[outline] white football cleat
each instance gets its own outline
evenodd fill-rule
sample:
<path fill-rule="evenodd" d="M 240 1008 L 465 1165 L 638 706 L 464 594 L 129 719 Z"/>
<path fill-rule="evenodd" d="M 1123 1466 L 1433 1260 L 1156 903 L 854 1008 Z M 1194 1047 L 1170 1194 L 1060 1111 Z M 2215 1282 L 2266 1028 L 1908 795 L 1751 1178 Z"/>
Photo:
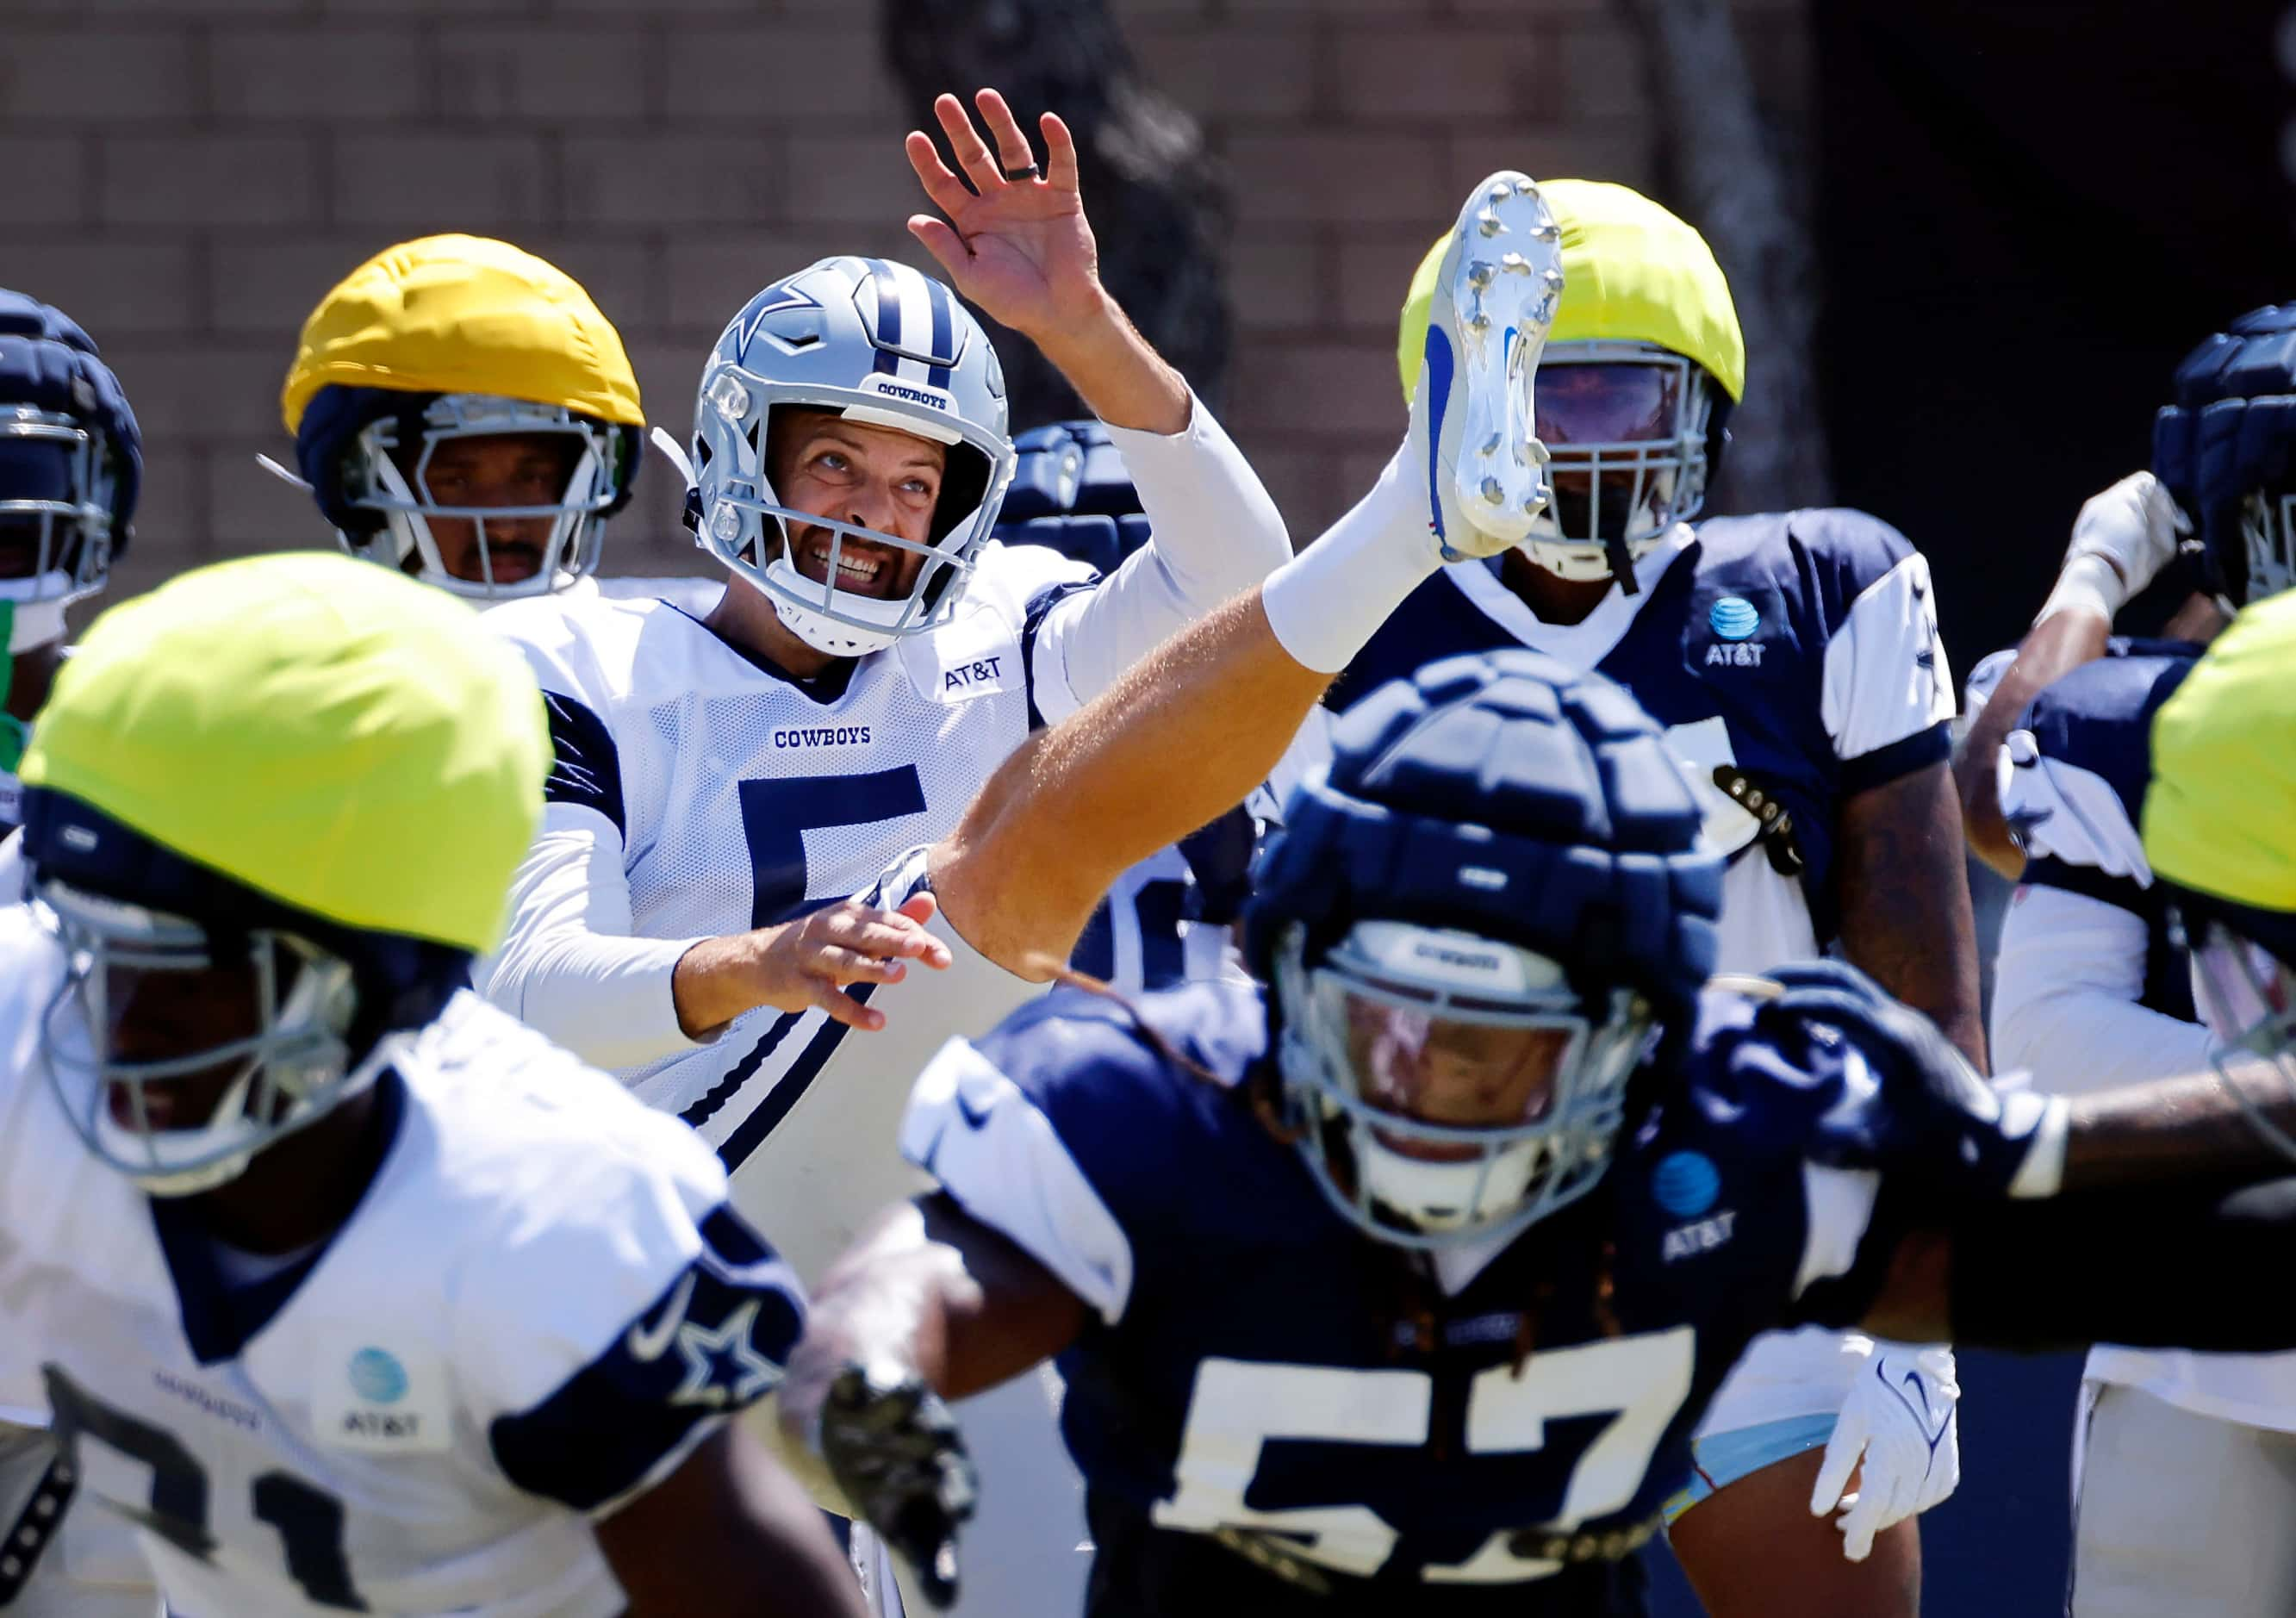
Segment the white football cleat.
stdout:
<path fill-rule="evenodd" d="M 1560 230 L 1535 181 L 1518 172 L 1502 170 L 1478 185 L 1464 207 L 1434 284 L 1420 383 L 1412 403 L 1406 451 L 1425 483 L 1431 530 L 1446 563 L 1496 555 L 1523 542 L 1553 495 L 1546 478 L 1547 449 L 1535 436 L 1534 376 L 1563 287 Z"/>

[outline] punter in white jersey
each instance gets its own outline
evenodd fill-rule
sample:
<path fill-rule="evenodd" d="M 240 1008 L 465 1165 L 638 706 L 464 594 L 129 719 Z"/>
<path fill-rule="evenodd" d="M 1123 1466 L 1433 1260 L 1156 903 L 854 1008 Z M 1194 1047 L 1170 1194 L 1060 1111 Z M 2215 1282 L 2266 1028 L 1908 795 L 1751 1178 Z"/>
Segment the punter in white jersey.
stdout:
<path fill-rule="evenodd" d="M 990 1007 L 884 1010 L 864 1003 L 947 948 L 917 924 L 931 901 L 912 898 L 906 916 L 838 902 L 869 891 L 898 855 L 947 831 L 996 765 L 1035 730 L 1066 715 L 1167 635 L 1258 580 L 1290 554 L 1280 517 L 1219 426 L 1100 288 L 1067 131 L 1047 115 L 1048 174 L 1037 178 L 1028 140 L 1000 98 L 984 91 L 978 104 L 999 151 L 993 156 L 954 96 L 937 109 L 974 196 L 916 133 L 911 160 L 950 222 L 911 221 L 964 295 L 1041 346 L 1110 426 L 1141 487 L 1159 538 L 1105 579 L 1045 548 L 999 546 L 989 538 L 1013 465 L 999 364 L 984 332 L 946 284 L 888 259 L 831 258 L 773 284 L 735 315 L 703 369 L 696 410 L 693 511 L 700 543 L 733 574 L 722 602 L 700 620 L 660 602 L 512 603 L 488 620 L 528 652 L 549 700 L 557 758 L 541 833 L 516 882 L 509 938 L 483 973 L 488 997 L 699 1128 L 733 1169 L 743 1205 L 794 1220 L 777 1238 L 802 1273 L 836 1252 L 895 1181 L 891 1143 L 904 1064 Z"/>
<path fill-rule="evenodd" d="M 22 768 L 33 899 L 0 909 L 0 1293 L 10 1300 L 0 1397 L 49 1406 L 90 1508 L 134 1522 L 172 1613 L 186 1618 L 359 1612 L 529 1618 L 768 1611 L 856 1617 L 861 1599 L 806 1497 L 728 1417 L 773 1391 L 803 1309 L 790 1270 L 729 1207 L 723 1169 L 692 1135 L 465 991 L 469 958 L 497 932 L 509 875 L 528 842 L 549 753 L 539 698 L 521 662 L 444 596 L 337 556 L 288 554 L 198 571 L 99 620 L 63 672 Z"/>
<path fill-rule="evenodd" d="M 947 285 L 891 260 L 834 257 L 771 284 L 734 316 L 707 362 L 698 388 L 690 510 L 700 544 L 733 575 L 721 602 L 701 620 L 663 604 L 562 599 L 509 604 L 489 618 L 530 657 L 549 702 L 557 757 L 540 834 L 515 883 L 509 936 L 480 980 L 487 996 L 700 1129 L 733 1173 L 736 1202 L 808 1277 L 849 1242 L 870 1211 L 917 1183 L 893 1147 L 907 1076 L 952 1032 L 987 1025 L 1031 987 L 1000 973 L 983 984 L 946 966 L 957 942 L 936 930 L 921 869 L 888 872 L 903 852 L 947 833 L 995 768 L 1037 729 L 1068 714 L 1170 633 L 1256 582 L 1291 554 L 1275 506 L 1210 415 L 1136 332 L 1099 283 L 1069 132 L 1045 116 L 1046 170 L 1001 97 L 978 97 L 994 154 L 954 96 L 936 110 L 970 191 L 921 132 L 908 137 L 911 164 L 947 218 L 910 222 L 965 297 L 1042 348 L 1116 437 L 1141 487 L 1160 538 L 1104 579 L 1044 548 L 999 546 L 990 536 L 1013 464 L 1001 369 L 985 333 Z M 1083 1588 L 1081 1496 L 1042 1400 L 1008 1389 L 1010 1431 L 983 1427 L 1007 1474 L 1038 1477 L 1044 1493 L 985 1526 L 1002 1585 L 976 1588 L 977 1612 L 1058 1610 Z"/>

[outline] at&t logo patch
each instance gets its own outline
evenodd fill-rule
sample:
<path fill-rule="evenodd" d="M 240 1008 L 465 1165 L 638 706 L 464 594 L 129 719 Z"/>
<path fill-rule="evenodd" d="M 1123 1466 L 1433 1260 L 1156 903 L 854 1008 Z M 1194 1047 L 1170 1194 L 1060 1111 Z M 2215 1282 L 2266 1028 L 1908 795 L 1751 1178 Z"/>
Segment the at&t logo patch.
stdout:
<path fill-rule="evenodd" d="M 1688 1222 L 1664 1233 L 1661 1243 L 1661 1261 L 1670 1263 L 1718 1249 L 1731 1238 L 1735 1218 L 1733 1209 L 1710 1213 L 1721 1190 L 1720 1174 L 1714 1162 L 1702 1153 L 1685 1151 L 1671 1154 L 1659 1162 L 1652 1174 L 1652 1195 L 1662 1210 Z"/>

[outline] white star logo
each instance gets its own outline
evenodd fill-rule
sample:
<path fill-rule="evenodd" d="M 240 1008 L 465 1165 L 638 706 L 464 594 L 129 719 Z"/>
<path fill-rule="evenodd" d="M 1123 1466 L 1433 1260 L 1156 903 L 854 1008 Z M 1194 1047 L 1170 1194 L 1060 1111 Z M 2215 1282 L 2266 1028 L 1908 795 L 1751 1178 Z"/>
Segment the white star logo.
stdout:
<path fill-rule="evenodd" d="M 673 1405 L 703 1405 L 715 1409 L 752 1401 L 772 1387 L 781 1376 L 781 1367 L 754 1348 L 750 1336 L 759 1302 L 752 1298 L 737 1310 L 716 1330 L 706 1329 L 688 1319 L 676 1327 L 676 1347 L 685 1365 L 685 1377 L 669 1398 Z"/>

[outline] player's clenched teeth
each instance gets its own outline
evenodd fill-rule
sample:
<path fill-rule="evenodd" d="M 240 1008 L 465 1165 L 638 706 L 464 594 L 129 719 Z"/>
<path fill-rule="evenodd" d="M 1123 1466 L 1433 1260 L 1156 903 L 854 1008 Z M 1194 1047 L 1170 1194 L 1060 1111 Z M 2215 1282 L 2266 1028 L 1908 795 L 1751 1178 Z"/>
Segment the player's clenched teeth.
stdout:
<path fill-rule="evenodd" d="M 840 550 L 837 564 L 837 583 L 841 587 L 865 588 L 874 584 L 887 565 L 882 556 L 860 553 L 849 543 Z M 829 570 L 830 548 L 826 542 L 811 546 L 809 558 L 815 565 L 811 571 L 816 577 L 825 578 Z"/>

